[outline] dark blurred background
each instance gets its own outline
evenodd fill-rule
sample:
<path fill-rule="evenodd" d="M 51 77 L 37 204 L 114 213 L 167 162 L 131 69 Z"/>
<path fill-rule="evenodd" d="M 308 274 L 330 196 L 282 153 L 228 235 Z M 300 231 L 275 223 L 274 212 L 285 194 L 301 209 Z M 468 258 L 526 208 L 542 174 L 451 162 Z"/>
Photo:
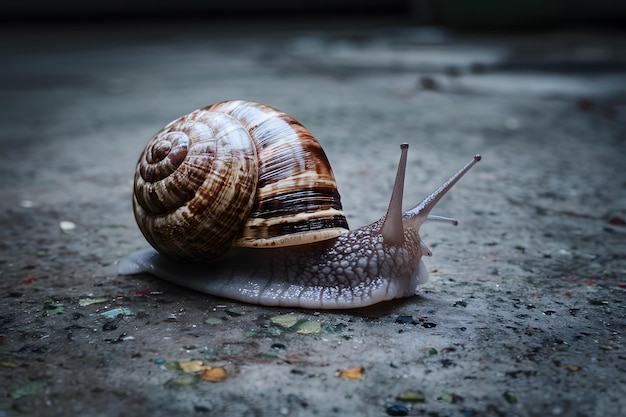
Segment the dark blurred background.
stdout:
<path fill-rule="evenodd" d="M 318 21 L 331 18 L 356 19 L 367 17 L 392 20 L 399 23 L 443 26 L 460 30 L 534 30 L 550 27 L 590 26 L 618 30 L 626 19 L 626 0 L 529 0 L 523 1 L 477 0 L 307 0 L 303 1 L 283 0 L 241 0 L 234 2 L 218 2 L 191 0 L 181 0 L 162 2 L 143 0 L 111 0 L 98 2 L 73 0 L 16 0 L 3 2 L 0 8 L 0 19 L 5 22 L 57 22 L 142 19 L 146 20 L 167 19 L 236 19 L 257 18 L 276 19 L 291 18 Z"/>

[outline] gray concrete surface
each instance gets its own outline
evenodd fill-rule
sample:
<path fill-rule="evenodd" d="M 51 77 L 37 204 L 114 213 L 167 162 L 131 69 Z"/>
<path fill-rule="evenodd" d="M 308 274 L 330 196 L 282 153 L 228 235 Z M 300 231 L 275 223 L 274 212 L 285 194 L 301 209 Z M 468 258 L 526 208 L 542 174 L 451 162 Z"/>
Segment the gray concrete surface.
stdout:
<path fill-rule="evenodd" d="M 278 30 L 279 24 L 213 28 L 172 23 L 162 27 L 3 28 L 0 44 L 4 61 L 0 67 L 0 206 L 0 415 L 127 416 L 131 415 L 318 416 L 618 416 L 626 414 L 626 354 L 624 350 L 626 271 L 626 134 L 626 37 L 574 31 L 514 36 L 456 36 L 440 30 L 388 27 Z M 352 227 L 377 219 L 386 209 L 401 141 L 411 143 L 405 204 L 416 202 L 479 151 L 485 158 L 441 204 L 436 213 L 460 218 L 460 226 L 428 225 L 422 235 L 435 254 L 427 262 L 432 278 L 414 297 L 362 310 L 333 312 L 269 308 L 241 304 L 188 291 L 147 276 L 119 277 L 115 265 L 127 253 L 147 246 L 134 223 L 129 202 L 134 165 L 144 144 L 165 123 L 199 107 L 228 98 L 243 98 L 270 104 L 294 115 L 320 139 L 333 166 Z M 195 359 L 227 371 L 227 379 L 211 383 L 176 368 L 176 363 Z M 313 330 L 309 333 L 278 325 L 273 317 L 292 313 Z M 356 366 L 365 369 L 361 379 L 347 380 L 336 373 Z M 406 391 L 422 393 L 422 402 L 407 397 Z"/>

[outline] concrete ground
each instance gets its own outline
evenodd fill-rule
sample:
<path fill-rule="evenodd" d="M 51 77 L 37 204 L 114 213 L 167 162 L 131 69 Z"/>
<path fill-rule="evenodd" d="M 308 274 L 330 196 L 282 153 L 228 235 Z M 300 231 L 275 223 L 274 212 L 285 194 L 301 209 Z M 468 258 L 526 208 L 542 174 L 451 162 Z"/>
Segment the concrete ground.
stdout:
<path fill-rule="evenodd" d="M 625 292 L 626 288 L 626 36 L 594 32 L 566 31 L 520 35 L 461 36 L 438 29 L 368 25 L 315 29 L 241 24 L 234 29 L 174 23 L 160 27 L 132 25 L 52 28 L 12 27 L 2 29 L 0 79 L 0 250 L 0 415 L 129 416 L 133 415 L 264 416 L 620 416 L 626 414 Z M 436 213 L 460 218 L 459 227 L 437 224 L 425 226 L 422 235 L 435 254 L 426 261 L 432 277 L 414 297 L 355 311 L 315 311 L 261 307 L 215 298 L 173 286 L 148 276 L 118 277 L 115 264 L 127 253 L 148 246 L 135 225 L 131 209 L 131 185 L 135 163 L 144 144 L 164 124 L 199 107 L 232 97 L 272 104 L 297 118 L 321 141 L 332 164 L 352 228 L 377 219 L 386 210 L 401 143 L 411 143 L 405 201 L 408 209 L 478 152 L 484 159 L 441 203 Z"/>

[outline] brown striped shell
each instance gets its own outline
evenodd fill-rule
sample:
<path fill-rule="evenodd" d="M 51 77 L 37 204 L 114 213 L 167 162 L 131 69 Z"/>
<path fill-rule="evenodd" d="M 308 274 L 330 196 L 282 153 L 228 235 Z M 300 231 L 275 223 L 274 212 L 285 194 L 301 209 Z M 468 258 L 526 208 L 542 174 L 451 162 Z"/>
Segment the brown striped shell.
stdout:
<path fill-rule="evenodd" d="M 147 240 L 157 251 L 176 259 L 195 261 L 211 261 L 224 253 L 232 246 L 257 247 L 273 247 L 297 245 L 336 237 L 348 231 L 348 225 L 343 213 L 336 182 L 327 158 L 318 141 L 294 118 L 269 106 L 232 99 L 197 110 L 168 124 L 149 141 L 138 162 L 135 176 L 133 204 L 136 221 Z"/>

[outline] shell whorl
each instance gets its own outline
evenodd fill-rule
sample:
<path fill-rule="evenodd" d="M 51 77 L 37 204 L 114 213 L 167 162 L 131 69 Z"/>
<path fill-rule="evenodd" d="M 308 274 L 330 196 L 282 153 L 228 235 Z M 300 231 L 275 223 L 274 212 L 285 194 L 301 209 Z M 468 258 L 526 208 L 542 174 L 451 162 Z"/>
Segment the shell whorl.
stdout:
<path fill-rule="evenodd" d="M 328 161 L 319 143 L 303 126 L 290 116 L 266 105 L 235 100 L 219 103 L 197 110 L 170 123 L 151 139 L 141 156 L 136 170 L 133 204 L 137 223 L 149 243 L 162 253 L 177 259 L 203 261 L 215 259 L 232 246 L 288 246 L 333 238 L 347 232 L 348 227 L 342 209 L 336 183 Z"/>

